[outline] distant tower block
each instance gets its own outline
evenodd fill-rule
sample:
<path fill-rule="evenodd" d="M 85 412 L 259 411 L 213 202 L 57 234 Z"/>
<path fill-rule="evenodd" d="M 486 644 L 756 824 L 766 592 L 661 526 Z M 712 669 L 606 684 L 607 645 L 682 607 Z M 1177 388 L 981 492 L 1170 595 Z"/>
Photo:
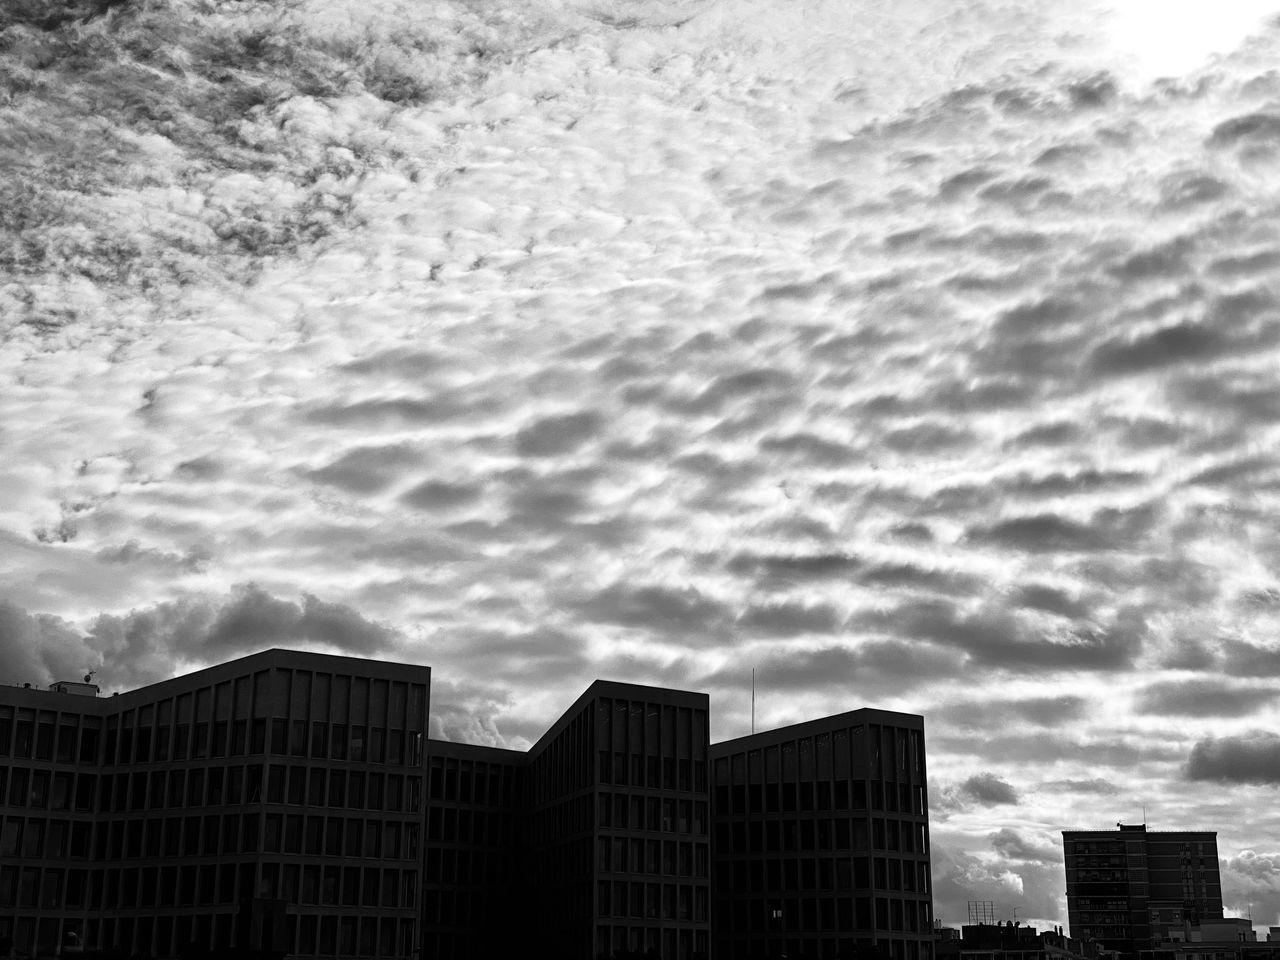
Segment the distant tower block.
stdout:
<path fill-rule="evenodd" d="M 968 911 L 969 925 L 973 926 L 985 924 L 994 925 L 994 901 L 983 901 L 968 901 Z"/>

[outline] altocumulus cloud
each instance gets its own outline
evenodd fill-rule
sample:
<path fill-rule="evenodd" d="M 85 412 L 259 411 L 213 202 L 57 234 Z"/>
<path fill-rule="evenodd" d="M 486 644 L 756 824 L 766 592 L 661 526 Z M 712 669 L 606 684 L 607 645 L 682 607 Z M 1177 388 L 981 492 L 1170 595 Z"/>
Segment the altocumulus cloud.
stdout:
<path fill-rule="evenodd" d="M 237 585 L 225 599 L 190 599 L 159 603 L 120 615 L 99 614 L 83 633 L 56 617 L 30 614 L 10 603 L 0 601 L 0 675 L 42 683 L 81 675 L 90 668 L 100 670 L 100 681 L 114 688 L 128 688 L 165 679 L 184 664 L 220 660 L 274 646 L 316 647 L 359 656 L 375 656 L 391 647 L 399 635 L 389 627 L 367 619 L 352 608 L 304 594 L 299 602 L 275 597 L 253 584 Z"/>
<path fill-rule="evenodd" d="M 1261 731 L 1243 735 L 1201 740 L 1193 746 L 1184 771 L 1189 779 L 1243 783 L 1280 784 L 1280 735 Z"/>
<path fill-rule="evenodd" d="M 989 771 L 969 777 L 958 786 L 958 793 L 967 798 L 987 806 L 1015 804 L 1019 801 L 1019 794 L 1012 785 Z"/>

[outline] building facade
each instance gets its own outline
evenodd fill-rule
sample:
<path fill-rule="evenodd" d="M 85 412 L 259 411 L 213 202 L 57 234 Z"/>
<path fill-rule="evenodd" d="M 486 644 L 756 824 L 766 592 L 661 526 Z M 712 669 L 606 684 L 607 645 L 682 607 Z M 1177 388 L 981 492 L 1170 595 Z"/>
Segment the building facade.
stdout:
<path fill-rule="evenodd" d="M 699 692 L 595 681 L 527 752 L 428 739 L 430 668 L 283 650 L 270 650 L 107 698 L 92 683 L 62 681 L 45 690 L 0 685 L 0 957 L 109 951 L 155 957 L 351 957 L 408 960 L 493 960 L 529 954 L 574 960 L 880 956 L 888 960 L 932 960 L 926 774 L 922 718 L 874 710 L 860 710 L 711 746 L 708 696 Z"/>
<path fill-rule="evenodd" d="M 1185 924 L 1222 920 L 1223 907 L 1215 831 L 1148 831 L 1145 825 L 1117 825 L 1117 830 L 1063 831 L 1068 916 L 1072 937 L 1096 940 L 1108 949 L 1132 957 L 1167 938 L 1167 931 Z"/>
<path fill-rule="evenodd" d="M 1104 953 L 1097 941 L 1083 941 L 1064 936 L 1059 927 L 1049 931 L 1039 932 L 1034 928 L 1010 921 L 1002 923 L 965 925 L 958 931 L 953 928 L 936 931 L 935 960 L 1099 960 Z"/>
<path fill-rule="evenodd" d="M 56 684 L 49 690 L 0 687 L 0 940 L 20 955 L 99 950 L 166 957 L 217 951 L 285 953 L 301 956 L 409 957 L 418 943 L 424 755 L 430 668 L 280 650 L 271 650 L 116 696 L 100 698 L 90 683 Z"/>
<path fill-rule="evenodd" d="M 933 937 L 926 770 L 923 719 L 917 716 L 865 708 L 713 745 L 714 912 L 716 958 L 847 957 L 877 955 L 897 960 L 932 960 Z"/>

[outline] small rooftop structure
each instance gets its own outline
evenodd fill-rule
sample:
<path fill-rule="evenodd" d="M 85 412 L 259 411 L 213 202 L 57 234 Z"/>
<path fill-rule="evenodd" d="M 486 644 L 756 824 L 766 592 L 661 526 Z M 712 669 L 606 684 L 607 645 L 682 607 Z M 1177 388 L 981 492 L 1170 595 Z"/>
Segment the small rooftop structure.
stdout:
<path fill-rule="evenodd" d="M 84 681 L 56 681 L 47 688 L 52 692 L 95 697 L 99 696 L 101 690 L 97 684 L 90 682 L 91 673 L 85 677 Z"/>

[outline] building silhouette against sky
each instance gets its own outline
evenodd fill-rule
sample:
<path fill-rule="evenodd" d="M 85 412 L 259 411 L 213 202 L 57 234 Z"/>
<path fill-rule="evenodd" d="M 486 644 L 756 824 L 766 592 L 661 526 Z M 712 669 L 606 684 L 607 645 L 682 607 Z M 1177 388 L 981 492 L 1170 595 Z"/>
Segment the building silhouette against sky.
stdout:
<path fill-rule="evenodd" d="M 272 649 L 116 696 L 102 697 L 91 683 L 58 683 L 47 690 L 0 686 L 0 943 L 21 952 L 110 949 L 160 957 L 222 953 L 455 960 L 550 954 L 568 960 L 650 955 L 670 960 L 788 957 L 932 960 L 925 749 L 921 717 L 863 709 L 711 745 L 706 694 L 604 681 L 594 682 L 527 752 L 428 740 L 429 667 Z"/>
<path fill-rule="evenodd" d="M 1168 938 L 1169 929 L 1223 919 L 1223 905 L 1215 831 L 1147 831 L 1146 826 L 1117 824 L 1117 829 L 1063 831 L 1067 903 L 1071 936 L 1080 939 L 1091 939 L 1130 958 Z"/>

